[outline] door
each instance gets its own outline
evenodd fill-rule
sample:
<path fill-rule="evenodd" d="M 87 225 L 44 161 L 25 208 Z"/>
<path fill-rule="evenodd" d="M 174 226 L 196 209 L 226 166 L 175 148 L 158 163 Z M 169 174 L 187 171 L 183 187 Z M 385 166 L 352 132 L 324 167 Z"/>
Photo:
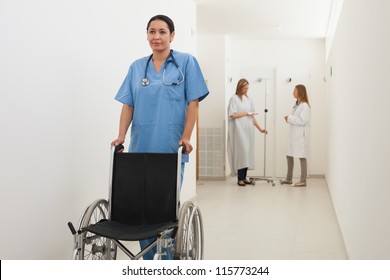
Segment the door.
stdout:
<path fill-rule="evenodd" d="M 258 114 L 256 118 L 262 128 L 266 128 L 268 132 L 267 136 L 255 130 L 255 169 L 248 172 L 248 176 L 255 177 L 273 177 L 284 178 L 287 172 L 286 151 L 288 136 L 289 126 L 284 119 L 285 115 L 290 114 L 295 101 L 293 94 L 294 87 L 298 84 L 304 84 L 309 90 L 310 86 L 310 74 L 307 68 L 292 67 L 276 68 L 269 68 L 243 67 L 240 73 L 241 77 L 245 78 L 249 81 L 250 85 L 248 94 L 253 101 Z M 299 161 L 295 159 L 294 177 L 300 177 L 300 170 Z M 310 175 L 310 160 L 309 158 L 308 173 Z"/>

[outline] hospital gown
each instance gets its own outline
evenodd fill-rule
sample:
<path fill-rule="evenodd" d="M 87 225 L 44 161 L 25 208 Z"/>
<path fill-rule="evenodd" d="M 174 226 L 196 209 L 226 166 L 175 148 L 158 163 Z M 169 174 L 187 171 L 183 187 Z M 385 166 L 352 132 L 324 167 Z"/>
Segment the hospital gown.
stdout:
<path fill-rule="evenodd" d="M 248 116 L 234 119 L 232 117 L 233 114 L 241 112 L 255 112 L 253 102 L 248 97 L 244 95 L 242 101 L 238 95 L 233 95 L 230 100 L 228 110 L 228 146 L 227 150 L 229 162 L 231 170 L 231 175 L 234 176 L 237 174 L 237 170 L 244 168 L 247 168 L 253 170 L 255 165 L 254 162 L 254 126 L 252 117 Z"/>

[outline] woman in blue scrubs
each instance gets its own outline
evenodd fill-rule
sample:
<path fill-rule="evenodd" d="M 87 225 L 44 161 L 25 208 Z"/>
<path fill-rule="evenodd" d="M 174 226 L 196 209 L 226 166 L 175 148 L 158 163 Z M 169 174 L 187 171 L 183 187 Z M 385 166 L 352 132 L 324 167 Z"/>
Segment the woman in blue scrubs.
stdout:
<path fill-rule="evenodd" d="M 131 135 L 129 152 L 144 152 L 175 153 L 180 145 L 186 146 L 182 165 L 188 161 L 188 155 L 193 149 L 190 139 L 198 114 L 199 102 L 205 98 L 209 92 L 197 61 L 192 55 L 171 50 L 170 45 L 175 36 L 174 23 L 169 17 L 162 15 L 156 15 L 150 19 L 147 25 L 147 39 L 152 50 L 152 55 L 137 60 L 131 64 L 128 73 L 115 98 L 123 104 L 120 117 L 119 132 L 117 139 L 113 141 L 110 145 L 119 145 L 124 143 L 127 132 L 131 123 Z M 144 240 L 140 242 L 141 250 L 155 240 Z M 153 259 L 155 251 L 149 251 L 143 259 Z M 168 255 L 168 259 L 173 257 Z"/>

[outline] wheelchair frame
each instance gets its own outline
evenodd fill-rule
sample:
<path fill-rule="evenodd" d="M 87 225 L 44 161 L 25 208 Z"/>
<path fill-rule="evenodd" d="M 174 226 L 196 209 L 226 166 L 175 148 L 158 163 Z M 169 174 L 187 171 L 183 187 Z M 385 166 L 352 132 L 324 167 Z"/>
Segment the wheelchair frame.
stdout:
<path fill-rule="evenodd" d="M 111 148 L 110 165 L 110 169 L 109 200 L 102 199 L 98 199 L 93 202 L 86 208 L 82 214 L 76 230 L 70 221 L 68 225 L 74 237 L 73 260 L 116 260 L 118 248 L 132 260 L 136 260 L 140 259 L 155 246 L 157 250 L 154 256 L 154 260 L 160 260 L 164 254 L 163 248 L 167 248 L 173 252 L 174 259 L 181 260 L 199 260 L 203 259 L 204 244 L 203 231 L 203 223 L 200 210 L 192 201 L 187 201 L 182 205 L 180 205 L 181 163 L 182 147 L 179 147 L 177 155 L 176 204 L 176 222 L 172 225 L 168 226 L 156 235 L 156 240 L 139 252 L 135 254 L 130 251 L 120 240 L 107 234 L 97 234 L 91 231 L 91 228 L 103 221 L 107 221 L 111 220 L 112 207 L 111 203 L 113 186 L 114 160 L 115 154 L 124 147 L 118 146 Z M 137 241 L 130 239 L 125 239 L 128 240 Z"/>

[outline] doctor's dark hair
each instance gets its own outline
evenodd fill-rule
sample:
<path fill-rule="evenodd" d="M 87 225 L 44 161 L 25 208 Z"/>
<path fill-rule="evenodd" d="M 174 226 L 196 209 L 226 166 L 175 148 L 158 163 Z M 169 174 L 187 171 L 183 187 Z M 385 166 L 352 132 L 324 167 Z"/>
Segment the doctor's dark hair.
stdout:
<path fill-rule="evenodd" d="M 310 105 L 308 98 L 307 91 L 305 86 L 301 84 L 296 85 L 295 87 L 297 90 L 298 91 L 298 95 L 300 102 L 302 102 L 306 103 Z"/>
<path fill-rule="evenodd" d="M 248 85 L 249 85 L 249 84 L 248 80 L 247 80 L 243 78 L 239 80 L 237 84 L 236 93 L 236 95 L 241 95 L 242 88 Z"/>
<path fill-rule="evenodd" d="M 147 30 L 146 28 L 147 32 L 151 23 L 152 22 L 156 20 L 160 20 L 165 22 L 167 24 L 171 34 L 172 33 L 175 31 L 175 30 L 173 21 L 167 16 L 163 15 L 157 15 L 153 17 L 149 20 L 149 21 L 147 25 Z"/>

